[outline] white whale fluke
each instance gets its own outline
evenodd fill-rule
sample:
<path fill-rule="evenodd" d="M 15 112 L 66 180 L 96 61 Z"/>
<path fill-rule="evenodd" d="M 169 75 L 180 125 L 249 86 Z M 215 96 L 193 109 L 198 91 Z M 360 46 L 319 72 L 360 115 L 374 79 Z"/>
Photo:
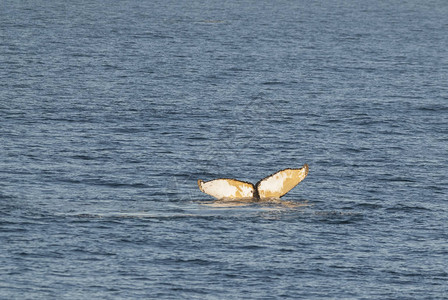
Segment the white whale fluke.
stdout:
<path fill-rule="evenodd" d="M 287 169 L 281 170 L 258 181 L 255 186 L 251 183 L 232 179 L 217 179 L 205 182 L 201 180 L 198 180 L 199 189 L 203 192 L 216 198 L 221 200 L 225 199 L 238 200 L 252 200 L 250 199 L 260 200 L 276 198 L 280 198 L 288 192 L 304 179 L 308 175 L 309 168 L 306 163 L 301 169 Z"/>

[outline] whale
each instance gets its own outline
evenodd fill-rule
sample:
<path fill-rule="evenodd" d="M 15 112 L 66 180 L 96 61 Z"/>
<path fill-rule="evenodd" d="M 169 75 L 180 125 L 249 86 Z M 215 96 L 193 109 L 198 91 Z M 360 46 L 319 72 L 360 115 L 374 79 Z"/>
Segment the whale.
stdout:
<path fill-rule="evenodd" d="M 235 179 L 225 178 L 221 178 L 208 181 L 199 180 L 197 181 L 200 191 L 213 197 L 219 200 L 243 200 L 260 201 L 272 199 L 278 199 L 286 194 L 301 182 L 308 175 L 309 169 L 308 165 L 304 164 L 301 168 L 289 168 L 278 171 L 260 180 L 254 185 L 252 183 Z"/>

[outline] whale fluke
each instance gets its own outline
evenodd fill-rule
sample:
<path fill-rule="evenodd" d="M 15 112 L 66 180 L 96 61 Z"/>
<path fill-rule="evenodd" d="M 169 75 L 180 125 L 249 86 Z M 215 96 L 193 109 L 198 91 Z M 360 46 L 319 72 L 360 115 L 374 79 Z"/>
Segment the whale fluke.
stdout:
<path fill-rule="evenodd" d="M 198 186 L 201 191 L 218 199 L 250 199 L 254 198 L 255 191 L 254 184 L 250 183 L 233 179 L 218 179 L 205 182 L 201 180 L 198 180 Z"/>
<path fill-rule="evenodd" d="M 309 169 L 308 165 L 306 163 L 302 168 L 296 169 L 283 169 L 258 181 L 255 186 L 251 183 L 232 179 L 217 179 L 205 182 L 201 180 L 198 180 L 198 186 L 201 191 L 218 199 L 230 199 L 235 200 L 254 199 L 259 200 L 275 198 L 279 198 L 283 196 L 291 190 L 307 176 Z"/>
<path fill-rule="evenodd" d="M 302 168 L 298 169 L 285 169 L 277 172 L 261 180 L 256 184 L 256 188 L 260 199 L 269 198 L 279 198 L 283 196 L 291 190 L 307 176 L 309 169 L 308 165 L 306 163 Z"/>

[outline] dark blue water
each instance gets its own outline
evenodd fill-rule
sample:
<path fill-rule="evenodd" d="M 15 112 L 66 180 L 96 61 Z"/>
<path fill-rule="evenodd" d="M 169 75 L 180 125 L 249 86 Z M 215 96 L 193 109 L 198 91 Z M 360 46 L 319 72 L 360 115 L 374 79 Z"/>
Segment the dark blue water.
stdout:
<path fill-rule="evenodd" d="M 0 5 L 0 299 L 9 299 L 343 299 L 447 299 L 448 270 L 448 1 L 133 1 L 2 1 Z M 309 206 L 293 207 L 273 203 L 221 208 L 203 205 L 213 199 L 200 192 L 195 181 L 226 177 L 254 182 L 282 168 L 299 167 L 308 162 L 311 169 L 307 178 L 283 198 L 288 201 Z"/>

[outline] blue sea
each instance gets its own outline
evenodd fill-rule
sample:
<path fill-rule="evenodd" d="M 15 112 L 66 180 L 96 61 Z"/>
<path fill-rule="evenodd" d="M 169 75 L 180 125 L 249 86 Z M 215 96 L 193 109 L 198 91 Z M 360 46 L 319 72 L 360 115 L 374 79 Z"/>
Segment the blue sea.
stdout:
<path fill-rule="evenodd" d="M 312 1 L 122 0 L 27 1 L 2 0 L 0 4 L 0 299 L 448 299 L 448 2 L 444 0 L 416 1 Z M 306 163 L 310 166 L 308 177 L 282 198 L 284 202 L 250 203 L 240 206 L 215 205 L 212 198 L 198 190 L 197 179 L 235 178 L 253 183 L 283 168 L 299 168 Z"/>

